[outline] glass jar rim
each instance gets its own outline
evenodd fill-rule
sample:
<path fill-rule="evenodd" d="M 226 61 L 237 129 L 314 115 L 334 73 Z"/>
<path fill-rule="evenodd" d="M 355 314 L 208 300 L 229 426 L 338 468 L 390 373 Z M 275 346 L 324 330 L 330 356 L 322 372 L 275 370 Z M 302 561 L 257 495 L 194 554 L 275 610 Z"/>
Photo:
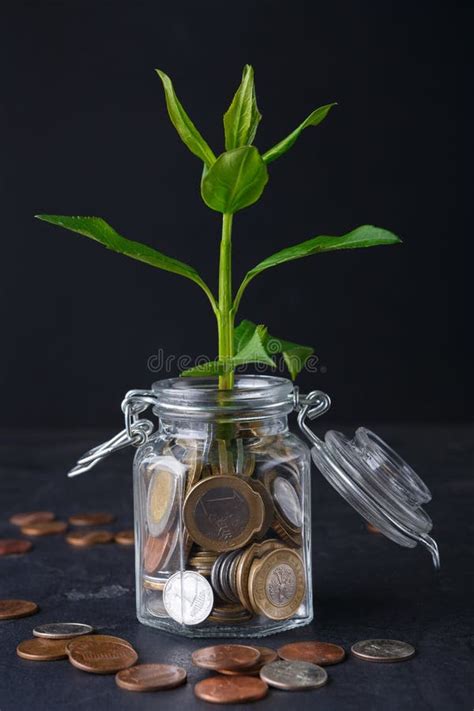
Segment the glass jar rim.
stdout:
<path fill-rule="evenodd" d="M 157 381 L 152 384 L 152 390 L 156 400 L 155 413 L 159 416 L 187 417 L 209 419 L 217 416 L 245 420 L 287 414 L 293 410 L 293 383 L 285 378 L 261 375 L 236 375 L 233 390 L 219 390 L 217 377 L 191 378 L 170 378 Z"/>

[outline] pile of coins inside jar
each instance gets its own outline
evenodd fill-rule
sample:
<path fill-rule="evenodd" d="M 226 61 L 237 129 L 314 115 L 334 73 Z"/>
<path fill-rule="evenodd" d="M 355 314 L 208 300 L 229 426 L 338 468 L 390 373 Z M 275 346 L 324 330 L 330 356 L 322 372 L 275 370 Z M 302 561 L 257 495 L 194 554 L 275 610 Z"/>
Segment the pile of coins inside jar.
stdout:
<path fill-rule="evenodd" d="M 146 612 L 155 617 L 168 617 L 184 625 L 198 625 L 205 621 L 230 626 L 246 623 L 256 617 L 277 621 L 289 619 L 297 613 L 304 601 L 307 589 L 305 555 L 303 544 L 304 510 L 302 478 L 304 474 L 304 458 L 297 457 L 285 438 L 277 435 L 263 436 L 253 427 L 227 438 L 211 437 L 204 440 L 182 437 L 167 441 L 161 454 L 144 458 L 140 499 L 144 504 L 145 511 L 142 547 L 143 586 Z"/>

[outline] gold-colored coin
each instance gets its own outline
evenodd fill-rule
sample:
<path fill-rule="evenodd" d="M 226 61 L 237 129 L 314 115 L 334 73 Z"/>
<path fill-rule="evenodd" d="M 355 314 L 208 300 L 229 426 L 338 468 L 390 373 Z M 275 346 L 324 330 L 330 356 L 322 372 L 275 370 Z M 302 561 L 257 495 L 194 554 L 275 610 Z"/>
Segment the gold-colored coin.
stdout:
<path fill-rule="evenodd" d="M 213 476 L 200 482 L 191 489 L 184 502 L 183 514 L 186 527 L 192 539 L 200 545 L 211 550 L 220 552 L 234 550 L 243 546 L 262 528 L 265 512 L 262 497 L 243 480 L 235 476 Z"/>
<path fill-rule="evenodd" d="M 276 539 L 268 539 L 260 543 L 255 543 L 245 549 L 236 565 L 235 576 L 235 586 L 238 597 L 246 609 L 253 611 L 253 606 L 249 596 L 248 580 L 252 564 L 256 558 L 260 558 L 267 553 L 280 548 L 284 548 L 284 544 Z"/>
<path fill-rule="evenodd" d="M 299 555 L 293 550 L 289 548 L 280 548 L 266 554 L 262 559 L 259 565 L 252 569 L 249 578 L 249 583 L 252 593 L 252 601 L 259 613 L 273 620 L 286 620 L 296 613 L 304 598 L 306 590 L 304 565 Z"/>
<path fill-rule="evenodd" d="M 185 468 L 179 461 L 170 456 L 163 456 L 153 467 L 147 495 L 147 519 L 148 529 L 151 535 L 157 538 L 171 527 L 177 511 L 178 498 L 177 494 L 179 477 L 183 475 Z"/>

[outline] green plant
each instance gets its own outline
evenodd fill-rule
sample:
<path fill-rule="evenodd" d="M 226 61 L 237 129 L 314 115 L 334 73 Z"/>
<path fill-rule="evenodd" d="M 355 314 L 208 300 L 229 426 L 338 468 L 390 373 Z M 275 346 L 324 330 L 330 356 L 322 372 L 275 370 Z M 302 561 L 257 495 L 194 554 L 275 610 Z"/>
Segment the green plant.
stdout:
<path fill-rule="evenodd" d="M 180 137 L 192 153 L 202 161 L 201 196 L 207 207 L 222 214 L 218 294 L 217 298 L 195 269 L 187 264 L 169 257 L 148 246 L 122 237 L 103 219 L 96 217 L 76 217 L 42 214 L 35 217 L 94 239 L 110 249 L 164 270 L 170 271 L 194 281 L 206 293 L 217 320 L 218 334 L 218 359 L 183 372 L 186 376 L 207 375 L 219 375 L 219 389 L 232 389 L 234 369 L 241 364 L 260 362 L 275 366 L 272 355 L 281 351 L 293 379 L 314 349 L 269 337 L 265 326 L 245 321 L 235 328 L 235 318 L 245 289 L 256 276 L 265 270 L 286 262 L 323 252 L 397 243 L 400 239 L 389 231 L 369 225 L 363 225 L 342 236 L 318 236 L 282 250 L 266 258 L 247 273 L 234 296 L 232 285 L 232 226 L 235 213 L 255 203 L 261 196 L 268 181 L 268 165 L 285 154 L 308 126 L 316 126 L 322 122 L 335 104 L 331 103 L 317 108 L 294 130 L 274 146 L 262 154 L 253 144 L 261 116 L 256 103 L 253 68 L 245 65 L 242 80 L 224 117 L 225 151 L 216 157 L 213 151 L 192 122 L 176 95 L 171 80 L 164 72 L 156 70 L 163 84 L 169 116 Z"/>

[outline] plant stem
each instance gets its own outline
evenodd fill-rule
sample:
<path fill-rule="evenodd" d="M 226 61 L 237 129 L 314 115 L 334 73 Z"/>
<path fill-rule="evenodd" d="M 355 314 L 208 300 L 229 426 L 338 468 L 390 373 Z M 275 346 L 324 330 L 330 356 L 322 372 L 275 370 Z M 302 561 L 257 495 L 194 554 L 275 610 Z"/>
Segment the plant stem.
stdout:
<path fill-rule="evenodd" d="M 232 283 L 231 240 L 233 215 L 229 213 L 224 213 L 222 221 L 222 233 L 220 249 L 219 278 L 219 298 L 218 331 L 219 360 L 223 362 L 226 368 L 230 368 L 230 360 L 234 354 L 233 340 L 234 322 L 232 295 Z M 226 390 L 232 389 L 234 382 L 233 368 L 219 376 L 219 390 Z"/>

